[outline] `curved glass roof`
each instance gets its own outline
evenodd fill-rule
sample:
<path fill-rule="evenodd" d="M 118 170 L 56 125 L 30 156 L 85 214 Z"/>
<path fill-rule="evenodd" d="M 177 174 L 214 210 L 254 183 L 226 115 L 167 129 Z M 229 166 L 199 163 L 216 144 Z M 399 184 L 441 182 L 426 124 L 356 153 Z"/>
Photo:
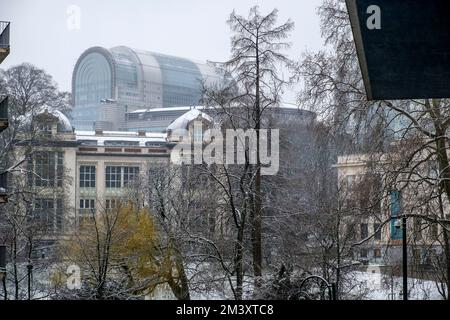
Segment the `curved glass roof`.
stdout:
<path fill-rule="evenodd" d="M 113 88 L 113 73 L 110 62 L 103 52 L 91 51 L 86 53 L 83 57 L 77 64 L 74 74 L 75 79 L 74 83 L 73 92 L 75 101 L 75 105 L 84 105 L 95 104 L 102 99 L 111 98 L 113 93 L 112 86 Z"/>
<path fill-rule="evenodd" d="M 209 83 L 220 80 L 212 68 L 207 65 L 184 58 L 133 49 L 123 46 L 108 49 L 97 47 L 90 48 L 80 57 L 74 70 L 73 83 L 73 90 L 75 101 L 75 106 L 87 106 L 92 103 L 97 103 L 101 100 L 110 98 L 122 101 L 128 105 L 155 108 L 198 105 L 201 97 L 202 82 Z"/>
<path fill-rule="evenodd" d="M 78 60 L 73 73 L 72 86 L 72 92 L 74 99 L 74 107 L 71 117 L 76 128 L 86 130 L 91 129 L 96 121 L 102 121 L 102 101 L 110 101 L 126 107 L 127 112 L 139 109 L 155 109 L 199 105 L 202 95 L 202 83 L 209 84 L 217 83 L 221 79 L 209 65 L 184 58 L 134 49 L 124 46 L 119 46 L 108 49 L 97 47 L 90 48 L 83 53 Z"/>

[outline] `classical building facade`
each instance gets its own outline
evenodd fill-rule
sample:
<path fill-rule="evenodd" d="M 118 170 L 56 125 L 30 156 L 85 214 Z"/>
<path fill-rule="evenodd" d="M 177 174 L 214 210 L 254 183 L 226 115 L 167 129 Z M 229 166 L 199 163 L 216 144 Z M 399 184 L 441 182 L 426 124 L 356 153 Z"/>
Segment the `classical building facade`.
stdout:
<path fill-rule="evenodd" d="M 360 245 L 355 247 L 354 254 L 355 259 L 365 264 L 373 264 L 382 266 L 389 265 L 397 265 L 401 263 L 402 255 L 402 231 L 399 224 L 400 220 L 394 218 L 403 214 L 413 214 L 427 216 L 435 216 L 437 208 L 428 207 L 425 212 L 416 205 L 419 191 L 406 188 L 401 191 L 389 190 L 384 184 L 383 173 L 373 174 L 369 169 L 373 160 L 369 155 L 365 154 L 339 156 L 337 166 L 339 181 L 339 190 L 346 203 L 342 205 L 351 217 L 346 223 L 346 227 L 353 226 L 355 231 L 355 243 L 364 242 Z M 407 235 L 409 262 L 417 266 L 425 266 L 429 264 L 431 256 L 442 252 L 442 243 L 443 227 L 436 223 L 431 223 L 418 217 L 407 218 Z M 383 155 L 378 155 L 377 161 L 383 161 Z"/>
<path fill-rule="evenodd" d="M 27 190 L 30 198 L 21 205 L 23 210 L 35 221 L 34 225 L 45 235 L 40 238 L 41 255 L 45 256 L 46 249 L 51 250 L 52 244 L 60 237 L 73 231 L 83 219 L 88 218 L 98 210 L 113 207 L 127 185 L 154 165 L 168 164 L 170 157 L 166 135 L 154 133 L 136 132 L 75 131 L 67 117 L 59 111 L 45 106 L 36 116 L 21 120 L 21 131 L 14 157 L 18 159 L 24 159 L 22 167 L 27 177 L 25 182 L 22 174 L 11 175 L 11 182 L 19 190 Z"/>

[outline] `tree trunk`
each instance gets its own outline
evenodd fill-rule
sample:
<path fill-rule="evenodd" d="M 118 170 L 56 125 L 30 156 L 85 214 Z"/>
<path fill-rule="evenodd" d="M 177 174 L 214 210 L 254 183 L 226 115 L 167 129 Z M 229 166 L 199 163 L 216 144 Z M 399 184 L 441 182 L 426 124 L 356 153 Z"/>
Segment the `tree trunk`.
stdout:
<path fill-rule="evenodd" d="M 254 208 L 252 232 L 253 254 L 253 266 L 255 282 L 254 280 L 255 289 L 261 287 L 262 267 L 262 210 L 261 187 L 261 173 L 260 150 L 261 109 L 260 102 L 260 67 L 259 54 L 258 39 L 256 45 L 256 92 L 255 107 L 255 128 L 257 136 L 257 158 L 255 182 L 255 204 Z"/>
<path fill-rule="evenodd" d="M 190 295 L 188 283 L 188 279 L 184 268 L 183 260 L 180 254 L 176 252 L 176 265 L 179 281 L 178 280 L 179 283 L 176 297 L 180 300 L 190 300 Z"/>
<path fill-rule="evenodd" d="M 18 272 L 19 272 L 17 264 L 18 251 L 17 248 L 17 232 L 15 226 L 14 228 L 13 248 L 13 272 L 14 278 L 15 296 L 15 300 L 19 300 L 19 289 L 20 291 L 19 285 L 19 281 Z"/>
<path fill-rule="evenodd" d="M 445 131 L 438 128 L 437 132 L 437 136 L 442 138 L 437 139 L 436 143 L 438 159 L 440 170 L 442 173 L 442 185 L 448 201 L 450 201 L 450 164 L 447 152 L 447 147 Z M 444 245 L 446 266 L 447 294 L 447 299 L 450 299 L 450 248 L 448 232 L 444 229 Z"/>
<path fill-rule="evenodd" d="M 444 247 L 446 266 L 446 285 L 447 289 L 446 296 L 447 300 L 450 300 L 450 252 L 449 235 L 447 230 L 444 230 L 443 236 L 444 238 Z"/>
<path fill-rule="evenodd" d="M 340 220 L 340 213 L 338 213 L 336 229 L 336 242 L 337 258 L 336 277 L 335 281 L 336 299 L 339 300 L 340 285 L 341 271 L 341 253 L 340 232 L 340 227 L 341 229 Z"/>
<path fill-rule="evenodd" d="M 239 228 L 238 233 L 237 240 L 235 248 L 236 252 L 235 259 L 236 283 L 236 285 L 235 296 L 236 300 L 242 300 L 243 298 L 243 251 L 244 245 L 243 241 L 244 235 L 244 224 L 240 224 L 242 225 Z"/>

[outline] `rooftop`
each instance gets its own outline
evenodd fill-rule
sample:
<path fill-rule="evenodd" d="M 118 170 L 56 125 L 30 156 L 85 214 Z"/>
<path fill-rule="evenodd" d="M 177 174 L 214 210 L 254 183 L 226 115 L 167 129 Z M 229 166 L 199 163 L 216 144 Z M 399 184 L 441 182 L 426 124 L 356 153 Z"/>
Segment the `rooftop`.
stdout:
<path fill-rule="evenodd" d="M 207 121 L 211 123 L 213 122 L 213 119 L 208 115 L 196 109 L 193 109 L 188 112 L 184 114 L 171 123 L 168 127 L 167 130 L 175 131 L 178 130 L 186 130 L 190 122 L 191 122 L 199 118 L 205 119 Z"/>
<path fill-rule="evenodd" d="M 187 111 L 195 109 L 200 110 L 204 110 L 210 108 L 210 109 L 214 109 L 214 107 L 198 106 L 183 106 L 181 107 L 160 108 L 146 109 L 140 109 L 127 113 L 132 114 L 146 113 L 159 112 L 182 111 Z M 298 110 L 302 110 L 297 105 L 289 103 L 284 103 L 280 105 L 277 107 L 283 109 Z"/>
<path fill-rule="evenodd" d="M 78 141 L 87 144 L 90 142 L 98 146 L 103 146 L 108 145 L 110 146 L 122 144 L 126 145 L 128 143 L 132 145 L 143 147 L 148 146 L 149 143 L 153 143 L 162 144 L 166 143 L 166 134 L 158 133 L 132 132 L 110 131 L 103 131 L 99 132 L 91 131 L 75 131 L 76 139 Z"/>

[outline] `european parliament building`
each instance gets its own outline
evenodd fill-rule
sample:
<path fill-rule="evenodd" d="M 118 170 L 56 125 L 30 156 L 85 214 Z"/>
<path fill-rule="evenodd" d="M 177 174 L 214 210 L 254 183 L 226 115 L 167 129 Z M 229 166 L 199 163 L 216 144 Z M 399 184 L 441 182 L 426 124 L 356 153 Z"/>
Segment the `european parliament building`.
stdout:
<path fill-rule="evenodd" d="M 72 80 L 72 90 L 74 107 L 71 117 L 72 124 L 78 130 L 121 130 L 128 131 L 135 128 L 128 121 L 127 114 L 139 110 L 154 110 L 155 119 L 164 120 L 155 122 L 147 121 L 147 127 L 140 128 L 148 131 L 159 132 L 163 131 L 169 123 L 186 111 L 175 112 L 177 107 L 190 107 L 199 105 L 202 94 L 202 84 L 211 85 L 221 79 L 210 66 L 187 59 L 156 53 L 133 49 L 123 46 L 119 46 L 109 49 L 98 47 L 93 47 L 86 50 L 79 58 L 74 68 Z"/>

